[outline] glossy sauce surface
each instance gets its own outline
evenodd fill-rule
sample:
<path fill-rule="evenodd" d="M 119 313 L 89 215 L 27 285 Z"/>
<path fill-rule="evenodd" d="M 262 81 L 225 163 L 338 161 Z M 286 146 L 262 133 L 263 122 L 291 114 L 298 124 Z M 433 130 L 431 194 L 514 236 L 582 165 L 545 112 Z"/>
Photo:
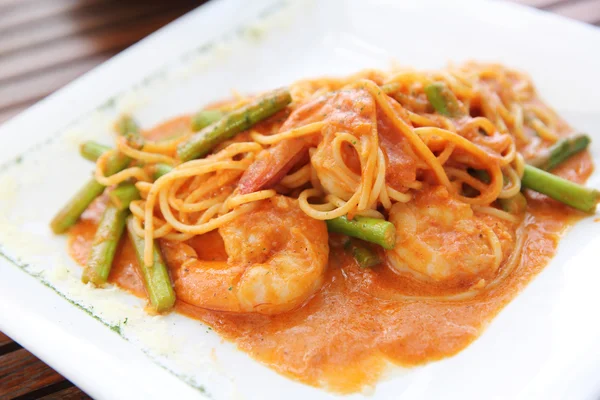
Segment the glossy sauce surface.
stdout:
<path fill-rule="evenodd" d="M 176 311 L 206 323 L 223 337 L 236 343 L 239 348 L 280 373 L 309 384 L 344 393 L 359 391 L 367 385 L 374 385 L 385 369 L 388 362 L 406 366 L 417 365 L 456 354 L 479 336 L 487 324 L 548 262 L 555 253 L 560 238 L 565 229 L 583 215 L 539 194 L 527 192 L 529 203 L 524 223 L 526 235 L 522 256 L 516 269 L 497 287 L 468 300 L 447 302 L 424 300 L 391 301 L 379 299 L 369 294 L 378 289 L 410 293 L 415 291 L 415 281 L 394 273 L 385 265 L 362 270 L 341 246 L 332 245 L 324 285 L 308 302 L 298 309 L 274 316 L 217 312 L 196 307 L 177 300 Z M 126 238 L 119 247 L 109 280 L 136 295 L 144 297 L 145 291 L 138 273 L 133 248 Z M 107 200 L 102 196 L 89 208 L 71 232 L 70 252 L 81 265 L 85 263 L 96 225 Z M 195 238 L 187 243 L 196 250 L 199 258 L 207 260 L 227 260 L 219 232 L 215 231 Z M 584 182 L 594 169 L 588 152 L 574 157 L 553 172 L 579 182 Z M 172 133 L 168 123 L 159 128 Z M 152 132 L 147 136 L 160 137 L 160 133 Z"/>

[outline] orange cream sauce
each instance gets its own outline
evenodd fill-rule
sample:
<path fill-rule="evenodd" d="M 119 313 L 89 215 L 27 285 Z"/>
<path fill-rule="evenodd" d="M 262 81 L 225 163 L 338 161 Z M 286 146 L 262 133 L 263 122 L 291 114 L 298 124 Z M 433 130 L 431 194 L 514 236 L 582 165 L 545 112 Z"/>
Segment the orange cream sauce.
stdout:
<path fill-rule="evenodd" d="M 341 247 L 332 244 L 324 286 L 299 309 L 273 316 L 216 312 L 196 307 L 178 300 L 174 310 L 209 325 L 223 337 L 234 342 L 243 351 L 282 374 L 309 384 L 344 393 L 359 391 L 366 386 L 375 384 L 389 362 L 404 366 L 412 366 L 454 355 L 478 337 L 489 322 L 549 261 L 555 253 L 561 235 L 581 214 L 536 193 L 528 192 L 528 212 L 524 222 L 527 235 L 520 263 L 509 277 L 494 289 L 469 300 L 449 302 L 423 301 L 384 301 L 367 294 L 367 290 L 396 288 L 399 292 L 411 291 L 411 281 L 394 274 L 384 265 L 363 271 Z M 131 243 L 126 237 L 119 248 L 108 280 L 140 297 L 146 296 Z M 101 196 L 84 214 L 78 224 L 71 229 L 70 252 L 78 263 L 85 264 L 96 226 L 107 200 Z M 199 258 L 209 260 L 226 260 L 221 236 L 215 231 L 192 239 L 188 242 L 197 252 Z M 554 172 L 582 183 L 591 174 L 593 167 L 590 154 L 584 153 L 571 159 Z M 156 129 L 172 132 L 185 120 L 177 119 Z M 159 138 L 158 132 L 149 132 L 148 137 Z"/>

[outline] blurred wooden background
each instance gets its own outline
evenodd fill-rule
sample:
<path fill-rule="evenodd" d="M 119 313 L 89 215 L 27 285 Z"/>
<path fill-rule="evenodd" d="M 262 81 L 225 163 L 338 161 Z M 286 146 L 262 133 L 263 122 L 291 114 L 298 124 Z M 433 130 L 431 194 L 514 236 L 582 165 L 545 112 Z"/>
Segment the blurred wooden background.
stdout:
<path fill-rule="evenodd" d="M 184 0 L 149 0 L 145 1 L 101 0 L 0 0 L 0 123 L 16 114 L 126 48 L 202 3 L 204 1 Z"/>
<path fill-rule="evenodd" d="M 111 0 L 0 0 L 0 124 L 89 70 L 163 26 L 204 2 L 199 0 L 139 0 L 135 1 Z M 90 397 L 8 337 L 0 332 L 0 399 L 86 399 Z M 600 27 L 600 0 L 513 0 L 520 3 L 539 8 Z"/>

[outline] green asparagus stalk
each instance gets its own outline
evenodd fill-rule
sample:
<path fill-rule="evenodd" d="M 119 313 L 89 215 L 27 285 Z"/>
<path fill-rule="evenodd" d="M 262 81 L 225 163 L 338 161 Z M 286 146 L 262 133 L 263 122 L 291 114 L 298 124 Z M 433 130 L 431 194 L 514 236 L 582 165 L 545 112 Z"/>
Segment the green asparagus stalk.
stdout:
<path fill-rule="evenodd" d="M 600 193 L 598 190 L 590 189 L 537 168 L 530 165 L 526 165 L 522 181 L 522 186 L 546 195 L 554 199 L 584 212 L 591 213 L 595 210 L 597 204 L 600 200 Z"/>
<path fill-rule="evenodd" d="M 394 225 L 390 222 L 380 219 L 355 216 L 353 220 L 348 220 L 346 216 L 342 216 L 326 221 L 327 225 L 329 231 L 343 234 L 377 244 L 387 249 L 392 249 L 395 244 L 395 239 L 396 231 Z"/>
<path fill-rule="evenodd" d="M 436 82 L 425 86 L 424 91 L 430 103 L 439 114 L 449 117 L 457 117 L 465 115 L 465 113 L 453 92 L 442 82 Z"/>
<path fill-rule="evenodd" d="M 168 311 L 172 308 L 175 302 L 175 294 L 170 279 L 167 267 L 164 262 L 156 242 L 153 247 L 154 261 L 153 265 L 149 267 L 145 266 L 144 260 L 144 239 L 138 236 L 133 229 L 133 217 L 129 216 L 127 223 L 127 227 L 128 235 L 134 246 L 138 264 L 151 305 L 154 310 L 159 313 Z"/>
<path fill-rule="evenodd" d="M 76 193 L 73 197 L 55 216 L 51 222 L 50 226 L 54 233 L 59 234 L 64 232 L 75 223 L 91 202 L 103 192 L 105 187 L 92 178 Z M 118 121 L 117 126 L 118 134 L 127 135 L 138 143 L 141 138 L 137 125 L 129 116 L 124 116 Z M 130 162 L 129 158 L 123 154 L 117 153 L 107 161 L 105 173 L 108 177 L 122 170 L 128 166 Z M 94 142 L 86 142 L 81 146 L 80 151 L 83 157 L 91 161 L 96 161 L 103 152 L 101 150 L 107 151 L 109 148 Z"/>
<path fill-rule="evenodd" d="M 54 217 L 50 225 L 54 233 L 58 234 L 63 233 L 70 227 L 75 224 L 78 219 L 92 201 L 104 191 L 105 186 L 99 183 L 93 178 L 86 183 Z M 130 161 L 128 157 L 118 155 L 115 159 L 110 161 L 107 165 L 105 173 L 108 176 L 112 175 L 127 167 Z"/>
<path fill-rule="evenodd" d="M 154 165 L 154 172 L 153 176 L 155 180 L 159 179 L 161 176 L 165 175 L 171 171 L 172 171 L 173 167 L 167 164 L 159 163 Z"/>
<path fill-rule="evenodd" d="M 525 172 L 521 182 L 521 186 L 541 193 L 570 206 L 585 212 L 593 212 L 599 200 L 597 190 L 589 189 L 583 186 L 544 171 L 554 168 L 575 154 L 585 149 L 590 144 L 590 138 L 586 135 L 575 135 L 560 140 L 550 147 L 546 151 L 526 165 Z M 516 210 L 522 208 L 524 198 L 512 198 L 510 199 L 499 199 L 500 206 L 506 210 Z M 489 176 L 486 170 L 472 170 L 471 174 L 483 182 L 489 182 Z"/>
<path fill-rule="evenodd" d="M 86 141 L 80 145 L 80 153 L 82 157 L 90 161 L 94 162 L 104 153 L 110 150 L 110 147 L 103 145 L 93 141 Z"/>
<path fill-rule="evenodd" d="M 80 145 L 80 154 L 86 159 L 95 163 L 99 157 L 103 154 L 111 149 L 110 147 L 103 145 L 93 141 L 86 141 Z M 111 175 L 123 169 L 122 165 L 125 164 L 126 165 L 130 160 L 127 156 L 117 153 L 112 156 L 108 158 L 106 168 L 107 172 L 114 171 L 110 173 Z"/>
<path fill-rule="evenodd" d="M 125 137 L 130 145 L 138 149 L 142 148 L 144 144 L 144 140 L 140 133 L 140 129 L 137 123 L 131 116 L 127 115 L 123 115 L 116 123 L 116 130 L 120 135 Z"/>
<path fill-rule="evenodd" d="M 92 178 L 87 182 L 53 218 L 50 225 L 54 233 L 58 234 L 66 232 L 68 228 L 75 224 L 78 219 L 92 201 L 102 193 L 105 187 Z"/>
<path fill-rule="evenodd" d="M 80 149 L 82 156 L 90 161 L 94 162 L 105 152 L 111 150 L 111 148 L 107 146 L 102 145 L 92 141 L 88 141 L 83 144 Z M 153 174 L 155 180 L 166 174 L 171 171 L 173 167 L 167 164 L 162 163 L 158 163 L 153 166 L 154 170 L 154 176 Z M 111 165 L 115 163 L 119 163 L 121 158 L 125 156 L 119 155 L 107 160 L 107 170 L 111 170 Z"/>
<path fill-rule="evenodd" d="M 525 165 L 525 172 L 521 181 L 521 186 L 546 195 L 558 201 L 585 212 L 593 212 L 598 201 L 600 200 L 598 191 L 593 189 L 589 189 L 583 186 L 547 172 L 530 165 Z M 483 182 L 489 182 L 489 176 L 485 170 L 476 170 L 475 176 Z M 500 205 L 504 208 L 512 208 L 515 206 L 521 207 L 519 204 L 508 204 L 514 199 L 499 199 Z M 522 200 L 515 200 L 520 202 Z"/>
<path fill-rule="evenodd" d="M 105 210 L 98 226 L 92 245 L 86 266 L 82 276 L 82 281 L 86 283 L 90 282 L 97 286 L 101 286 L 107 281 L 112 265 L 116 249 L 124 229 L 127 210 L 120 210 L 109 204 Z"/>
<path fill-rule="evenodd" d="M 129 115 L 125 114 L 120 117 L 116 124 L 116 130 L 120 135 L 125 136 L 129 134 L 133 134 L 135 135 L 139 134 L 140 129 L 136 121 Z"/>
<path fill-rule="evenodd" d="M 204 128 L 216 122 L 222 118 L 226 114 L 219 110 L 214 109 L 212 110 L 202 110 L 195 114 L 192 118 L 191 123 L 193 132 L 199 131 Z"/>
<path fill-rule="evenodd" d="M 205 156 L 208 153 L 218 144 L 233 137 L 238 133 L 248 129 L 255 124 L 267 118 L 286 107 L 291 101 L 291 97 L 288 89 L 278 89 L 268 94 L 261 96 L 249 104 L 242 107 L 229 113 L 216 122 L 206 127 L 179 145 L 177 152 L 178 157 L 182 161 L 187 161 Z"/>
<path fill-rule="evenodd" d="M 124 182 L 119 185 L 114 189 L 109 192 L 109 197 L 112 203 L 117 209 L 122 210 L 128 209 L 131 202 L 135 200 L 139 200 L 141 198 L 138 190 L 134 184 L 129 182 Z"/>
<path fill-rule="evenodd" d="M 559 140 L 551 146 L 543 151 L 535 158 L 528 161 L 528 164 L 546 171 L 550 171 L 572 156 L 586 149 L 591 141 L 590 137 L 584 134 L 577 134 Z"/>
<path fill-rule="evenodd" d="M 51 227 L 54 233 L 58 234 L 63 233 L 74 224 L 90 203 L 104 191 L 105 187 L 92 178 L 87 184 L 82 187 L 54 218 L 51 223 Z M 112 202 L 119 208 L 123 207 L 127 208 L 132 200 L 139 198 L 139 193 L 134 186 L 135 192 L 131 189 L 116 189 L 109 194 Z M 96 161 L 99 156 L 103 153 L 99 150 L 107 151 L 111 149 L 94 142 L 86 142 L 81 147 L 81 154 L 87 159 L 91 161 Z M 109 176 L 125 168 L 129 162 L 129 158 L 121 154 L 117 154 L 112 158 L 107 161 L 106 175 Z M 166 164 L 156 164 L 154 176 L 156 179 L 172 170 L 172 167 Z"/>
<path fill-rule="evenodd" d="M 360 268 L 370 268 L 375 266 L 381 263 L 381 259 L 379 258 L 378 254 L 369 248 L 361 244 L 357 243 L 352 243 L 351 248 L 353 257 L 357 262 Z"/>
<path fill-rule="evenodd" d="M 109 193 L 109 197 L 111 201 L 117 208 L 122 209 L 128 208 L 131 202 L 141 198 L 139 191 L 133 183 L 123 183 Z M 154 178 L 157 179 L 163 175 L 171 171 L 172 167 L 166 164 L 155 164 Z"/>

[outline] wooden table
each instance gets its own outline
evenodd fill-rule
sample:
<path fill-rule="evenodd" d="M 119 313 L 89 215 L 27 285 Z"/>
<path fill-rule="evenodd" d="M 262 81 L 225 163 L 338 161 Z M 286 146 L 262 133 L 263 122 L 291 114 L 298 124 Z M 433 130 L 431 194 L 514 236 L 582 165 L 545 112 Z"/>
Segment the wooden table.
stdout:
<path fill-rule="evenodd" d="M 0 123 L 8 119 L 139 40 L 205 1 L 177 0 L 126 1 L 122 0 L 0 0 Z M 8 337 L 0 332 L 0 399 L 86 399 L 90 397 Z M 515 0 L 520 3 L 547 10 L 568 17 L 600 26 L 600 0 Z"/>

